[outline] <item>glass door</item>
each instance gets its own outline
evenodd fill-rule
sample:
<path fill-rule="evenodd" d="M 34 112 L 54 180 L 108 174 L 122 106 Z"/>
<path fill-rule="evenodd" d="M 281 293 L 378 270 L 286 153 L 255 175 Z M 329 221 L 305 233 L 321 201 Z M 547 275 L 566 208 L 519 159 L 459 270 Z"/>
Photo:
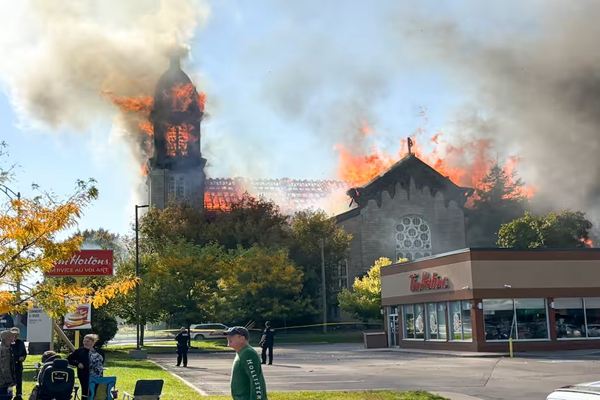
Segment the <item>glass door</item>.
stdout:
<path fill-rule="evenodd" d="M 398 346 L 398 307 L 390 307 L 390 313 L 388 316 L 388 343 L 389 347 L 393 347 Z"/>

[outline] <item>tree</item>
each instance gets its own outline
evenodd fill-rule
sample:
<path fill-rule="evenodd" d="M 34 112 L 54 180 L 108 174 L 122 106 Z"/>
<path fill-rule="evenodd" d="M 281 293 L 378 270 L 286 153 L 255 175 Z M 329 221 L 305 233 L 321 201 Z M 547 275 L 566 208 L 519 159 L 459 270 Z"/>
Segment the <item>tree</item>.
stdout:
<path fill-rule="evenodd" d="M 242 324 L 252 319 L 259 323 L 268 320 L 277 322 L 282 320 L 301 317 L 307 314 L 315 314 L 315 309 L 310 305 L 310 300 L 302 295 L 302 271 L 296 268 L 288 257 L 288 252 L 284 249 L 269 250 L 255 245 L 248 250 L 241 246 L 229 252 L 227 257 L 223 258 L 221 264 L 222 277 L 218 282 L 220 310 L 225 310 L 227 320 L 232 320 Z"/>
<path fill-rule="evenodd" d="M 303 296 L 312 299 L 313 308 L 322 309 L 322 304 L 320 296 L 322 281 L 321 239 L 324 239 L 324 252 L 326 268 L 326 274 L 328 301 L 328 305 L 337 303 L 337 292 L 339 288 L 337 284 L 337 272 L 339 263 L 348 257 L 350 242 L 353 237 L 337 225 L 335 219 L 330 217 L 322 211 L 307 210 L 295 213 L 291 223 L 292 233 L 292 241 L 290 245 L 290 257 L 303 273 Z"/>
<path fill-rule="evenodd" d="M 256 244 L 269 248 L 285 246 L 290 238 L 289 217 L 281 213 L 279 207 L 273 202 L 261 197 L 257 199 L 245 192 L 240 199 L 232 203 L 230 211 L 219 213 L 214 223 L 216 237 L 213 238 L 227 249 L 235 249 L 239 246 L 249 248 Z"/>
<path fill-rule="evenodd" d="M 94 179 L 87 181 L 77 181 L 74 193 L 65 199 L 61 199 L 54 195 L 44 192 L 33 198 L 21 196 L 9 199 L 3 206 L 4 210 L 0 216 L 0 284 L 14 286 L 27 277 L 42 274 L 54 267 L 53 263 L 68 258 L 81 247 L 82 239 L 79 235 L 58 241 L 57 236 L 76 225 L 84 210 L 98 195 Z M 105 304 L 119 292 L 126 292 L 135 286 L 135 281 L 128 278 L 98 289 L 80 286 L 75 283 L 54 285 L 47 280 L 30 285 L 21 284 L 21 294 L 14 294 L 9 291 L 0 291 L 0 312 L 17 311 L 22 312 L 34 305 L 34 300 L 50 314 L 62 314 L 68 310 L 64 298 L 69 297 L 75 302 L 87 302 L 99 307 Z M 7 177 L 2 175 L 5 183 Z"/>
<path fill-rule="evenodd" d="M 147 274 L 158 283 L 157 294 L 157 306 L 170 316 L 171 322 L 187 326 L 212 319 L 215 313 L 214 305 L 220 268 L 220 261 L 224 254 L 224 250 L 220 245 L 212 244 L 205 246 L 199 246 L 182 239 L 178 241 L 167 244 L 158 256 L 156 263 L 150 269 Z"/>
<path fill-rule="evenodd" d="M 341 309 L 353 317 L 364 322 L 371 320 L 381 320 L 381 314 L 382 303 L 381 294 L 381 267 L 391 265 L 392 261 L 387 258 L 383 257 L 378 259 L 364 277 L 355 279 L 351 291 L 345 288 L 338 294 L 338 299 Z M 397 262 L 403 262 L 408 261 L 408 259 L 402 259 Z"/>
<path fill-rule="evenodd" d="M 144 253 L 139 256 L 140 274 L 140 322 L 141 326 L 140 337 L 141 344 L 143 345 L 144 339 L 145 326 L 149 323 L 159 323 L 164 321 L 167 315 L 166 311 L 163 308 L 161 297 L 161 282 L 157 274 L 155 273 L 154 268 L 158 263 L 158 256 L 154 253 L 150 254 Z M 130 325 L 137 324 L 137 312 L 136 291 L 131 291 L 115 298 L 110 304 L 113 305 L 114 315 L 124 319 L 125 323 Z M 130 246 L 128 253 L 118 264 L 116 274 L 118 278 L 135 274 L 135 248 Z"/>
<path fill-rule="evenodd" d="M 589 231 L 592 227 L 592 223 L 585 218 L 585 213 L 581 212 L 561 211 L 537 216 L 527 212 L 524 217 L 515 220 L 509 223 L 502 225 L 498 235 L 498 246 L 505 248 L 525 249 L 538 248 L 585 248 L 589 238 Z"/>
<path fill-rule="evenodd" d="M 470 246 L 489 247 L 494 247 L 497 241 L 497 233 L 501 225 L 521 216 L 527 204 L 527 195 L 524 189 L 524 182 L 516 176 L 516 171 L 507 172 L 507 167 L 496 162 L 491 167 L 489 171 L 482 179 L 475 193 L 473 207 L 469 214 L 468 233 Z"/>

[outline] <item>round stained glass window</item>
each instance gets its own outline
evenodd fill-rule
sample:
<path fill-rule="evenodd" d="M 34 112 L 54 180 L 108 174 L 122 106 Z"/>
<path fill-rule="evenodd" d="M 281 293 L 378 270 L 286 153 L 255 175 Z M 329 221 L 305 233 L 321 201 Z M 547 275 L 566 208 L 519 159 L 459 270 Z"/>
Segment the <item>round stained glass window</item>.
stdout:
<path fill-rule="evenodd" d="M 431 232 L 426 220 L 419 216 L 406 216 L 398 219 L 396 226 L 396 256 L 399 258 L 406 258 L 410 260 L 431 256 L 432 252 L 431 237 Z"/>

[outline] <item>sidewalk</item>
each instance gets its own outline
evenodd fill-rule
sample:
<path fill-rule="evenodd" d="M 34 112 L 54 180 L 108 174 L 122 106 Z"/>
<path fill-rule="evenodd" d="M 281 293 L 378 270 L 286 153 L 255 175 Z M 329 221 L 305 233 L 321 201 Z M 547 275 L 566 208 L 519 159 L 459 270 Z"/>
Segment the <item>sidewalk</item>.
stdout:
<path fill-rule="evenodd" d="M 473 358 L 497 358 L 508 357 L 510 353 L 497 353 L 475 352 L 462 351 L 440 350 L 415 349 L 399 348 L 381 348 L 379 349 L 360 349 L 354 350 L 360 352 L 395 352 L 416 354 L 420 354 L 442 356 L 464 357 Z"/>
<path fill-rule="evenodd" d="M 484 400 L 480 398 L 458 393 L 448 392 L 431 392 L 434 394 L 447 398 L 451 400 Z"/>
<path fill-rule="evenodd" d="M 429 355 L 474 358 L 503 358 L 510 357 L 510 353 L 474 352 L 462 351 L 440 350 L 414 349 L 400 348 L 393 348 L 365 349 L 364 348 L 354 350 L 360 352 L 394 352 Z M 587 349 L 585 350 L 551 351 L 523 352 L 514 352 L 514 358 L 538 358 L 557 359 L 600 358 L 600 351 L 596 349 Z"/>

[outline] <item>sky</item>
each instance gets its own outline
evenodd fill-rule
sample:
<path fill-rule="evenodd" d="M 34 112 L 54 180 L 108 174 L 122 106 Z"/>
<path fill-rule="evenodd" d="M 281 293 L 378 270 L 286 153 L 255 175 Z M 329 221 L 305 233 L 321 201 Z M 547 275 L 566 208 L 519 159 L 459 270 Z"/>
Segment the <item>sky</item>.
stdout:
<path fill-rule="evenodd" d="M 183 63 L 183 68 L 194 80 L 199 90 L 207 94 L 207 116 L 202 129 L 203 156 L 208 159 L 207 173 L 211 177 L 229 177 L 319 179 L 335 179 L 338 160 L 334 145 L 348 142 L 356 133 L 356 122 L 363 117 L 376 130 L 378 144 L 395 152 L 400 140 L 425 125 L 420 110 L 427 109 L 427 131 L 432 134 L 447 125 L 470 97 L 474 88 L 455 81 L 453 75 L 437 62 L 424 62 L 414 58 L 414 44 L 391 32 L 417 9 L 421 15 L 436 17 L 454 15 L 464 30 L 474 36 L 533 30 L 532 13 L 515 1 L 489 2 L 428 0 L 420 1 L 290 1 L 258 0 L 254 1 L 214 0 L 207 3 L 210 10 L 206 19 L 193 28 L 189 38 L 190 58 Z M 72 193 L 77 179 L 96 178 L 100 196 L 86 211 L 78 226 L 82 229 L 104 228 L 117 233 L 130 233 L 135 203 L 142 204 L 135 193 L 142 183 L 139 168 L 126 144 L 114 135 L 118 112 L 109 106 L 87 109 L 78 127 L 65 125 L 56 127 L 23 123 L 36 118 L 35 111 L 24 116 L 10 79 L 4 76 L 0 98 L 0 140 L 7 141 L 9 156 L 3 163 L 17 163 L 16 180 L 10 183 L 11 189 L 31 196 L 31 182 L 64 197 Z M 77 103 L 77 91 L 65 86 L 63 95 Z M 33 75 L 43 72 L 47 65 L 29 66 Z M 14 35 L 10 28 L 0 28 L 0 35 Z M 89 51 L 102 52 L 102 46 Z M 0 75 L 10 70 L 0 68 Z M 99 93 L 97 102 L 104 101 Z"/>

